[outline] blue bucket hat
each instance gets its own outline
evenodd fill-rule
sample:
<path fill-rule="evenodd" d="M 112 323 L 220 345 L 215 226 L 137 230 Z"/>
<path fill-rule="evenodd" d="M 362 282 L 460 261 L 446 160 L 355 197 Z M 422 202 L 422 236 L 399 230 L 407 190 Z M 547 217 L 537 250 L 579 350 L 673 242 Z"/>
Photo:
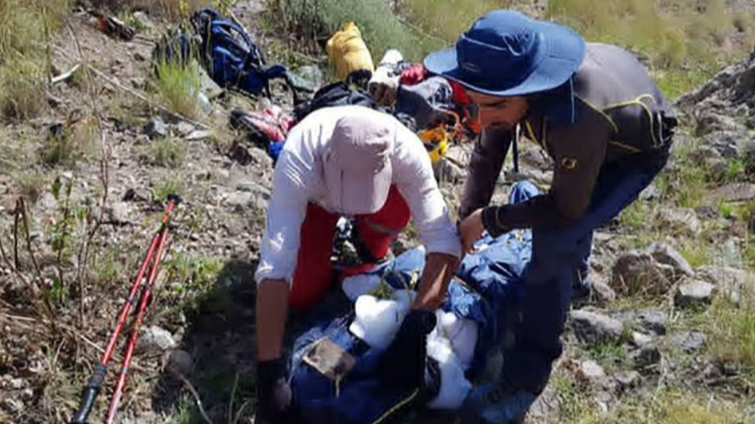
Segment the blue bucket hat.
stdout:
<path fill-rule="evenodd" d="M 544 21 L 534 20 L 519 12 L 508 10 L 496 10 L 476 20 L 472 27 L 461 35 L 454 47 L 433 53 L 425 58 L 424 65 L 432 73 L 444 76 L 474 91 L 495 96 L 517 96 L 544 92 L 560 86 L 567 82 L 581 64 L 585 50 L 585 42 L 581 36 L 567 27 Z"/>

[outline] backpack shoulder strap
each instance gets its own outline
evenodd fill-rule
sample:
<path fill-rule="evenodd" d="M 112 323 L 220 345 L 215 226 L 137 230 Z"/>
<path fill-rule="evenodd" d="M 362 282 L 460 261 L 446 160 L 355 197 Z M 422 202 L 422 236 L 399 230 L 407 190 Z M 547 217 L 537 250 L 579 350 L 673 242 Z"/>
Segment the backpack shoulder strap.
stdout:
<path fill-rule="evenodd" d="M 203 39 L 207 38 L 209 32 L 209 28 L 212 20 L 218 18 L 219 16 L 218 12 L 211 8 L 202 8 L 194 13 L 190 18 L 190 22 L 195 34 Z"/>
<path fill-rule="evenodd" d="M 229 19 L 219 18 L 211 21 L 210 43 L 214 45 L 220 45 L 225 48 L 244 58 L 245 65 L 249 65 L 257 67 L 262 67 L 265 65 L 263 56 L 259 48 L 252 40 L 251 36 L 237 24 Z"/>

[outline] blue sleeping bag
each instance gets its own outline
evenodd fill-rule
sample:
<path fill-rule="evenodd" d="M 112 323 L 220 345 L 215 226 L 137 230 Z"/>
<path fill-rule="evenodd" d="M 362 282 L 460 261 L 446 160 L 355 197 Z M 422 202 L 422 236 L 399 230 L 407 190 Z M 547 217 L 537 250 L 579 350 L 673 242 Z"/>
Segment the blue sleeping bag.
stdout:
<path fill-rule="evenodd" d="M 296 338 L 291 363 L 291 385 L 294 395 L 294 403 L 304 424 L 376 424 L 395 419 L 421 400 L 419 391 L 385 391 L 379 384 L 377 365 L 382 351 L 371 347 L 348 331 L 354 316 L 353 304 L 348 303 L 335 309 L 330 305 L 314 313 L 305 331 Z M 441 308 L 456 315 L 477 322 L 479 334 L 473 361 L 466 375 L 471 382 L 485 368 L 489 351 L 499 344 L 509 305 L 519 298 L 522 284 L 521 275 L 530 258 L 532 245 L 531 231 L 511 231 L 495 239 L 487 235 L 478 241 L 479 252 L 465 256 L 455 277 L 449 285 L 447 297 Z M 395 289 L 404 289 L 408 281 L 417 281 L 425 263 L 425 250 L 416 248 L 402 254 L 380 268 L 371 272 L 380 275 L 385 282 Z M 347 353 L 354 361 L 353 365 L 343 377 L 326 376 L 303 359 L 321 339 L 325 339 Z M 517 202 L 539 193 L 533 185 L 525 184 L 512 191 L 509 202 Z"/>

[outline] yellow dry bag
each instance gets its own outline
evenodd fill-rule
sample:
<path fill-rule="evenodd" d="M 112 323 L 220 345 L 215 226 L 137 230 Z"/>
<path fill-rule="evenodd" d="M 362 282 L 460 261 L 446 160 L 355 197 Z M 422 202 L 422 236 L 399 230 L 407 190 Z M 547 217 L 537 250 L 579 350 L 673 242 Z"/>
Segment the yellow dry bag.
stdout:
<path fill-rule="evenodd" d="M 334 63 L 336 70 L 336 76 L 340 79 L 345 80 L 353 71 L 365 70 L 370 72 L 374 72 L 374 66 L 370 52 L 362 38 L 360 30 L 353 22 L 349 22 L 344 26 L 342 30 L 335 33 L 327 42 L 326 49 L 331 62 Z"/>

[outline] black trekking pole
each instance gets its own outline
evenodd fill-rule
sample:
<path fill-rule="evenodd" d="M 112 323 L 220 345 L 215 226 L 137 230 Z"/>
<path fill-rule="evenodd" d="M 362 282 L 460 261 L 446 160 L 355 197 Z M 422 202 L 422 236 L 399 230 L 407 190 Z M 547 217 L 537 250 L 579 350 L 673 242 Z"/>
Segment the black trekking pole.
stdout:
<path fill-rule="evenodd" d="M 82 391 L 79 409 L 71 420 L 71 424 L 87 424 L 87 419 L 93 407 L 106 376 L 108 364 L 112 358 L 116 343 L 128 317 L 137 301 L 137 294 L 144 284 L 144 276 L 147 270 L 153 262 L 156 250 L 160 249 L 169 228 L 170 216 L 174 209 L 181 201 L 179 196 L 172 194 L 168 196 L 168 203 L 164 212 L 158 232 L 154 235 L 124 304 L 121 309 L 117 322 L 107 346 L 88 383 Z"/>

